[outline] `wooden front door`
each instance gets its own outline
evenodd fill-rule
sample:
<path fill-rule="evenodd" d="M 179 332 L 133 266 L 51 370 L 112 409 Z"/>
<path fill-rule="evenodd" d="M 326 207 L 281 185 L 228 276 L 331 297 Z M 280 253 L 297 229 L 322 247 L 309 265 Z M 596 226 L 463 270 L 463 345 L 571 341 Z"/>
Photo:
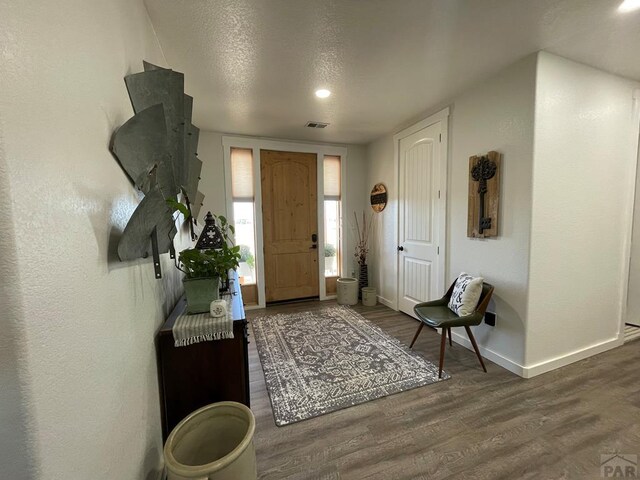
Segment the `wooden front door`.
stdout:
<path fill-rule="evenodd" d="M 319 282 L 317 234 L 317 154 L 261 150 L 261 172 L 266 302 L 272 302 L 305 298 L 319 296 Z"/>

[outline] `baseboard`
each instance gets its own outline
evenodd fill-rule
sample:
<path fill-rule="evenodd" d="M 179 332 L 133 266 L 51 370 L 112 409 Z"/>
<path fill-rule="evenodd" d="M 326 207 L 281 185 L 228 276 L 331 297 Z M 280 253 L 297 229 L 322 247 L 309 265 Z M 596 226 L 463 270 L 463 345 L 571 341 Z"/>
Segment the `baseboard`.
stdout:
<path fill-rule="evenodd" d="M 591 345 L 559 357 L 554 358 L 529 366 L 525 367 L 524 378 L 530 378 L 542 374 L 598 354 L 620 346 L 624 343 L 624 337 L 617 337 L 595 344 Z"/>
<path fill-rule="evenodd" d="M 525 373 L 526 368 L 510 359 L 503 356 L 494 351 L 479 345 L 478 347 L 483 358 L 485 358 L 520 376 L 526 378 Z M 452 337 L 455 343 L 459 344 L 472 351 L 474 351 L 470 340 L 466 337 L 456 332 L 452 328 Z"/>
<path fill-rule="evenodd" d="M 394 310 L 396 309 L 395 304 L 395 303 L 379 295 L 377 295 L 378 302 Z"/>
<path fill-rule="evenodd" d="M 479 345 L 480 352 L 483 357 L 524 378 L 531 378 L 598 354 L 622 345 L 624 342 L 624 338 L 618 337 L 586 347 L 556 358 L 551 359 L 529 366 L 523 366 L 485 347 Z M 468 338 L 452 330 L 452 336 L 454 341 L 468 349 L 473 351 L 473 346 Z"/>

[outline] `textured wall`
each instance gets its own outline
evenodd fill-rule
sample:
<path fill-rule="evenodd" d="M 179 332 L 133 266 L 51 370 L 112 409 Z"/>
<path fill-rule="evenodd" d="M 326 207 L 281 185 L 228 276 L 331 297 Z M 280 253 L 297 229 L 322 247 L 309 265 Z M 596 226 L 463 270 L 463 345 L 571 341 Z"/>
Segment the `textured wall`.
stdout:
<path fill-rule="evenodd" d="M 342 272 L 344 276 L 357 276 L 359 267 L 354 255 L 357 236 L 352 213 L 357 212 L 360 219 L 363 210 L 367 216 L 373 212 L 370 207 L 368 198 L 371 187 L 366 183 L 366 150 L 364 146 L 354 145 L 347 145 L 347 167 L 346 178 L 343 182 L 343 235 L 346 235 L 346 248 L 347 272 Z"/>
<path fill-rule="evenodd" d="M 198 221 L 202 221 L 207 212 L 210 211 L 215 214 L 226 214 L 226 198 L 224 178 L 224 159 L 222 141 L 222 134 L 215 132 L 205 131 L 201 131 L 199 139 L 199 157 L 208 159 L 203 164 L 199 189 L 205 196 L 204 204 L 201 209 Z"/>
<path fill-rule="evenodd" d="M 452 281 L 462 270 L 485 277 L 496 289 L 490 310 L 497 312 L 497 322 L 495 328 L 482 324 L 474 328 L 474 334 L 479 344 L 507 361 L 502 364 L 519 373 L 524 361 L 525 333 L 527 318 L 528 251 L 530 238 L 531 196 L 533 149 L 533 129 L 536 56 L 532 55 L 502 71 L 456 99 L 453 104 L 450 135 L 448 242 L 448 282 Z M 491 239 L 473 239 L 467 237 L 468 187 L 468 157 L 494 149 L 502 153 L 499 236 Z"/>
<path fill-rule="evenodd" d="M 367 176 L 368 184 L 385 183 L 388 193 L 388 202 L 385 210 L 377 214 L 373 231 L 369 264 L 371 285 L 377 288 L 380 301 L 389 306 L 393 306 L 397 299 L 397 279 L 395 272 L 397 261 L 397 246 L 396 241 L 397 227 L 397 203 L 398 197 L 397 174 L 394 170 L 394 152 L 393 135 L 385 135 L 367 146 L 367 157 L 368 161 Z"/>
<path fill-rule="evenodd" d="M 66 0 L 54 2 L 1 0 L 0 5 L 0 37 L 2 65 L 0 80 L 0 113 L 3 150 L 0 154 L 2 231 L 0 265 L 3 277 L 1 295 L 3 324 L 0 355 L 2 370 L 0 461 L 2 478 L 109 479 L 156 479 L 161 465 L 161 435 L 154 335 L 180 290 L 179 275 L 165 254 L 163 259 L 164 279 L 156 282 L 150 259 L 121 264 L 114 256 L 118 237 L 138 201 L 137 194 L 107 148 L 113 131 L 133 114 L 122 77 L 141 70 L 142 59 L 165 64 L 142 1 L 85 2 Z"/>
<path fill-rule="evenodd" d="M 633 219 L 633 231 L 630 255 L 629 282 L 627 300 L 627 308 L 625 322 L 640 325 L 640 196 L 636 193 L 635 197 Z M 635 91 L 635 106 L 634 115 L 636 119 L 640 116 L 640 89 Z M 640 191 L 640 171 L 636 171 L 636 179 L 635 192 Z M 640 148 L 638 148 L 638 161 L 640 161 Z"/>
<path fill-rule="evenodd" d="M 541 53 L 539 57 L 536 103 L 534 177 L 529 308 L 530 327 L 527 342 L 527 365 L 549 364 L 536 370 L 558 366 L 555 359 L 572 355 L 609 343 L 609 347 L 615 346 L 621 322 L 622 306 L 622 293 L 626 286 L 627 244 L 632 211 L 637 145 L 638 119 L 633 117 L 633 91 L 639 84 L 550 54 Z"/>
<path fill-rule="evenodd" d="M 634 187 L 638 126 L 637 109 L 634 117 L 632 95 L 637 83 L 543 52 L 525 58 L 454 99 L 450 121 L 447 268 L 449 282 L 462 270 L 482 275 L 497 287 L 490 310 L 498 312 L 497 327 L 477 326 L 474 334 L 490 358 L 524 376 L 533 376 L 618 345 L 628 260 L 627 253 Z M 496 149 L 504 154 L 501 178 L 500 235 L 494 239 L 470 239 L 466 237 L 468 173 L 468 156 Z M 394 232 L 396 228 L 394 202 L 397 192 L 392 192 L 390 206 L 377 233 L 372 272 L 383 298 L 395 303 L 396 295 Z M 392 135 L 386 135 L 368 146 L 369 182 L 394 181 Z M 630 314 L 634 311 L 639 289 L 632 269 L 629 296 Z M 640 250 L 634 242 L 631 255 Z"/>
<path fill-rule="evenodd" d="M 480 345 L 494 353 L 493 359 L 518 372 L 524 359 L 524 342 L 526 315 L 526 295 L 528 268 L 529 223 L 531 204 L 531 184 L 533 117 L 535 70 L 535 56 L 530 56 L 493 76 L 453 100 L 450 118 L 448 192 L 446 284 L 450 283 L 462 271 L 483 276 L 497 288 L 492 307 L 498 314 L 497 327 L 480 326 L 475 329 L 475 334 Z M 368 176 L 369 183 L 386 182 L 390 192 L 389 205 L 381 215 L 376 234 L 372 275 L 384 301 L 395 303 L 397 296 L 395 233 L 397 229 L 397 189 L 394 168 L 393 136 L 389 134 L 368 146 L 369 167 Z M 468 162 L 469 156 L 497 149 L 505 155 L 501 174 L 500 237 L 485 240 L 467 238 Z"/>
<path fill-rule="evenodd" d="M 33 445 L 28 436 L 27 423 L 29 404 L 27 399 L 29 394 L 28 387 L 23 381 L 26 375 L 25 332 L 22 323 L 22 309 L 20 293 L 16 286 L 20 284 L 20 277 L 15 253 L 16 249 L 15 231 L 11 228 L 1 228 L 0 233 L 0 269 L 2 276 L 0 283 L 0 307 L 3 313 L 0 317 L 0 390 L 0 431 L 10 433 L 0 436 L 0 472 L 4 478 L 27 479 L 34 478 L 32 451 Z M 0 116 L 0 187 L 4 200 L 11 198 L 11 194 L 3 145 L 2 122 Z M 0 210 L 0 223 L 6 227 L 14 225 L 12 211 L 7 201 Z"/>

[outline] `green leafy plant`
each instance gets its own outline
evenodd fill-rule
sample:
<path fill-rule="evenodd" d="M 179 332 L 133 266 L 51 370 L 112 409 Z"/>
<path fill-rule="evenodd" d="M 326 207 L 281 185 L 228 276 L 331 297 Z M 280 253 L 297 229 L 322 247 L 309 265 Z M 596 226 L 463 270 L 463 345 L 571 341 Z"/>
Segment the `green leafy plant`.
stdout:
<path fill-rule="evenodd" d="M 328 258 L 331 257 L 335 257 L 337 253 L 336 247 L 331 244 L 325 244 L 324 249 L 324 257 Z"/>
<path fill-rule="evenodd" d="M 240 262 L 246 262 L 249 267 L 253 269 L 255 265 L 255 258 L 251 251 L 250 247 L 246 245 L 240 245 Z"/>
<path fill-rule="evenodd" d="M 184 204 L 180 202 L 174 198 L 169 198 L 165 200 L 167 204 L 172 210 L 172 212 L 179 211 L 184 215 L 185 219 L 188 219 L 191 215 L 189 208 Z"/>
<path fill-rule="evenodd" d="M 242 247 L 233 245 L 231 236 L 234 232 L 234 227 L 228 223 L 227 219 L 223 216 L 213 216 L 224 241 L 222 247 L 217 249 L 200 250 L 194 248 L 182 250 L 179 255 L 179 263 L 178 268 L 185 273 L 186 278 L 203 278 L 220 277 L 225 278 L 229 270 L 236 269 L 239 265 L 241 255 L 240 251 Z"/>

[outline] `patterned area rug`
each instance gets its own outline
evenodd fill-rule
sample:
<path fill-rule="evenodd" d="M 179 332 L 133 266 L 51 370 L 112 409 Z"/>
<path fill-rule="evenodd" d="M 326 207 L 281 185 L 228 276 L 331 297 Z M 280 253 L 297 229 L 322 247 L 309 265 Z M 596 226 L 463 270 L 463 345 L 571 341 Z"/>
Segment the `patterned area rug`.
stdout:
<path fill-rule="evenodd" d="M 258 317 L 251 322 L 271 401 L 276 425 L 281 426 L 296 422 L 396 393 L 438 382 L 438 367 L 412 351 L 363 317 L 347 307 L 336 306 L 316 311 Z M 443 371 L 443 380 L 451 377 Z"/>

